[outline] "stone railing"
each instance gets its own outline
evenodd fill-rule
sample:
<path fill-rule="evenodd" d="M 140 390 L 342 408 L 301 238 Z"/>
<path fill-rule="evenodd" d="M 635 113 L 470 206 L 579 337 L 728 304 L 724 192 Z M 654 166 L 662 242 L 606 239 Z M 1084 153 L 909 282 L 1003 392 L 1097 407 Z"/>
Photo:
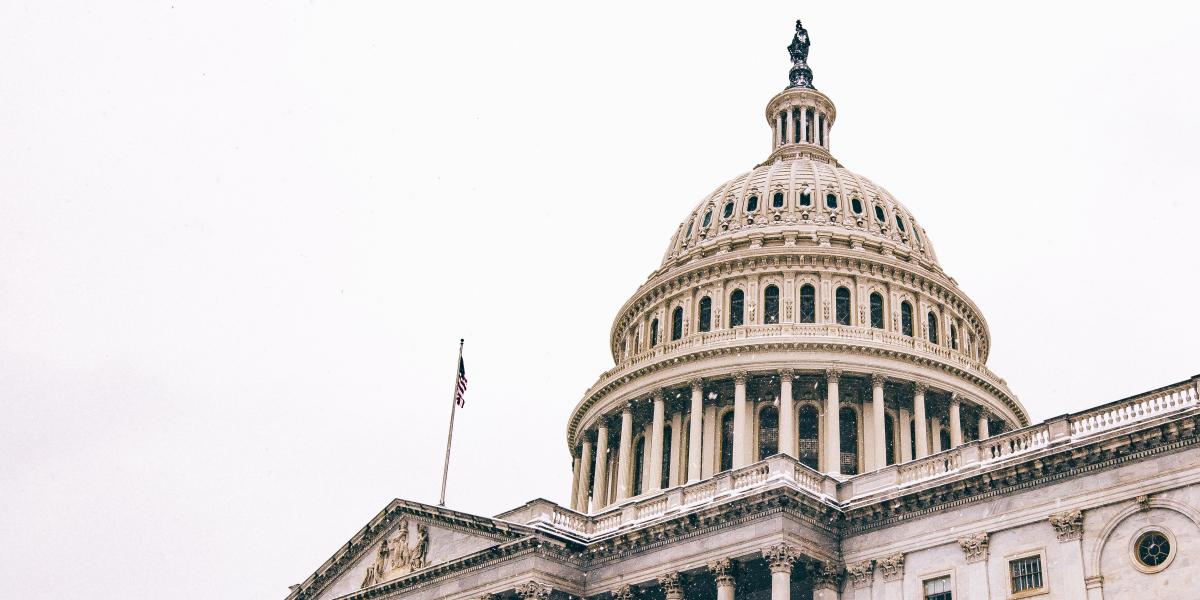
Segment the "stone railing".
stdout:
<path fill-rule="evenodd" d="M 1085 437 L 1172 412 L 1196 407 L 1200 401 L 1200 391 L 1197 380 L 1189 380 L 1093 409 L 1070 417 L 1071 433 L 1073 438 Z"/>
<path fill-rule="evenodd" d="M 963 446 L 954 449 L 899 465 L 898 472 L 900 484 L 905 484 L 930 478 L 953 472 L 959 469 L 963 462 Z"/>
<path fill-rule="evenodd" d="M 1016 430 L 986 439 L 980 443 L 980 460 L 985 461 L 991 461 L 998 460 L 1047 446 L 1050 442 L 1050 432 L 1047 424 L 1043 423 Z"/>

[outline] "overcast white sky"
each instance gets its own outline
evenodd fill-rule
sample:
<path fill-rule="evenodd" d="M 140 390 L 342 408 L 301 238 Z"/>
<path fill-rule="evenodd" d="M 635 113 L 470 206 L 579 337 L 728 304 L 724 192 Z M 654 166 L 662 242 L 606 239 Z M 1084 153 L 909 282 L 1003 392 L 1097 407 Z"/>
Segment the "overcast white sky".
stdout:
<path fill-rule="evenodd" d="M 786 84 L 793 19 L 802 17 L 811 34 L 815 84 L 839 105 L 833 151 L 845 165 L 886 187 L 920 217 L 946 269 L 986 313 L 994 339 L 990 367 L 1006 379 L 1037 421 L 1200 374 L 1198 133 L 1200 18 L 1183 3 L 939 3 L 798 3 L 697 5 L 338 2 L 9 2 L 0 3 L 0 575 L 6 598 L 277 598 L 308 575 L 393 497 L 436 503 L 457 339 L 465 336 L 470 392 L 459 418 L 449 491 L 449 506 L 489 516 L 539 496 L 564 501 L 571 474 L 563 433 L 568 412 L 610 360 L 606 339 L 614 312 L 660 260 L 673 229 L 701 197 L 769 154 L 766 101 Z"/>

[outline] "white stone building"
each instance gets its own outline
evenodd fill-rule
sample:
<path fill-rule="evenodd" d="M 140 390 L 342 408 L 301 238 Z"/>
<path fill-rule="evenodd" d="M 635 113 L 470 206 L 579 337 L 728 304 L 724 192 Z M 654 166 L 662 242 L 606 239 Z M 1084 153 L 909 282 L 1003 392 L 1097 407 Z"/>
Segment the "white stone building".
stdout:
<path fill-rule="evenodd" d="M 797 22 L 790 85 L 766 104 L 772 151 L 760 165 L 720 186 L 696 205 L 674 232 L 661 265 L 619 310 L 610 335 L 615 366 L 601 376 L 573 410 L 566 433 L 575 471 L 569 507 L 539 499 L 491 518 L 400 500 L 393 501 L 288 596 L 288 600 L 589 598 L 594 600 L 819 599 L 1200 598 L 1200 405 L 1200 376 L 1085 411 L 1034 424 L 1005 381 L 986 367 L 992 333 L 979 309 L 939 265 L 928 236 L 911 212 L 881 187 L 844 167 L 831 155 L 829 139 L 837 115 L 833 102 L 812 86 L 807 34 Z"/>

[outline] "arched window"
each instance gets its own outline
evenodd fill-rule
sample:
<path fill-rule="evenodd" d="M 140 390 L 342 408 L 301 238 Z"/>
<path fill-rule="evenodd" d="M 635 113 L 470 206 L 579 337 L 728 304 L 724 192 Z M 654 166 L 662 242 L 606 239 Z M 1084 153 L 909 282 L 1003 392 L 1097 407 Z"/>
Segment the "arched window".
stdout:
<path fill-rule="evenodd" d="M 819 469 L 819 412 L 813 405 L 804 405 L 799 409 L 798 414 L 799 433 L 798 458 L 802 463 L 814 469 Z"/>
<path fill-rule="evenodd" d="M 806 191 L 801 193 L 800 198 L 800 206 L 811 206 L 812 202 L 812 198 L 810 193 Z"/>
<path fill-rule="evenodd" d="M 650 328 L 650 346 L 655 347 L 659 340 L 659 322 L 657 318 L 656 318 L 651 321 Z"/>
<path fill-rule="evenodd" d="M 636 443 L 634 449 L 634 459 L 631 467 L 633 471 L 632 475 L 633 483 L 633 495 L 636 496 L 641 494 L 643 490 L 643 480 L 642 475 L 645 456 L 645 438 L 643 435 Z"/>
<path fill-rule="evenodd" d="M 857 198 L 853 198 L 851 202 L 852 202 L 852 209 L 855 214 L 862 214 L 863 210 L 863 206 L 861 200 Z"/>
<path fill-rule="evenodd" d="M 783 208 L 785 203 L 785 198 L 783 192 L 777 192 L 773 195 L 772 204 L 772 208 Z"/>
<path fill-rule="evenodd" d="M 764 324 L 775 324 L 779 322 L 779 291 L 778 287 L 774 285 L 769 285 L 764 292 L 764 301 L 763 320 Z"/>
<path fill-rule="evenodd" d="M 851 313 L 850 290 L 845 287 L 838 287 L 835 293 L 836 322 L 841 325 L 851 325 Z"/>
<path fill-rule="evenodd" d="M 729 311 L 729 326 L 732 327 L 743 325 L 744 321 L 744 293 L 740 288 L 732 292 L 730 296 Z"/>
<path fill-rule="evenodd" d="M 805 284 L 800 288 L 799 314 L 801 323 L 815 323 L 815 288 L 809 284 Z"/>
<path fill-rule="evenodd" d="M 672 311 L 671 336 L 671 341 L 678 340 L 682 337 L 683 331 L 683 311 L 682 307 L 677 307 Z"/>
<path fill-rule="evenodd" d="M 886 458 L 886 464 L 896 464 L 896 451 L 895 424 L 894 419 L 891 414 L 885 414 L 885 436 Z"/>
<path fill-rule="evenodd" d="M 838 197 L 834 194 L 831 193 L 826 195 L 826 202 L 827 208 L 832 209 L 836 209 L 838 206 Z"/>
<path fill-rule="evenodd" d="M 747 200 L 746 207 L 745 209 L 747 213 L 751 213 L 757 210 L 759 200 L 757 195 L 751 195 Z"/>
<path fill-rule="evenodd" d="M 731 217 L 733 213 L 734 207 L 734 202 L 730 199 L 724 206 L 722 213 L 722 218 L 727 219 Z"/>
<path fill-rule="evenodd" d="M 702 332 L 708 332 L 711 328 L 711 300 L 707 295 L 699 301 L 699 320 L 698 329 Z"/>
<path fill-rule="evenodd" d="M 905 224 L 903 219 L 900 215 L 896 215 L 895 219 L 897 227 L 901 232 L 905 232 L 906 230 Z"/>
<path fill-rule="evenodd" d="M 734 416 L 733 411 L 726 412 L 721 420 L 720 464 L 720 471 L 726 471 L 732 469 L 733 445 L 733 434 Z"/>
<path fill-rule="evenodd" d="M 878 222 L 885 223 L 886 219 L 884 211 L 882 207 L 878 205 L 874 206 L 875 212 L 875 216 Z"/>
<path fill-rule="evenodd" d="M 884 328 L 884 316 L 883 299 L 882 295 L 877 292 L 873 292 L 870 296 L 870 313 L 871 327 L 880 329 Z"/>
<path fill-rule="evenodd" d="M 704 215 L 702 222 L 702 227 L 708 227 L 711 222 L 712 212 L 710 208 Z"/>
<path fill-rule="evenodd" d="M 959 350 L 958 333 L 957 325 L 952 323 L 950 329 L 950 340 L 951 348 L 955 350 Z"/>
<path fill-rule="evenodd" d="M 928 336 L 929 343 L 938 344 L 939 339 L 938 332 L 938 320 L 936 315 L 932 312 L 927 314 Z"/>
<path fill-rule="evenodd" d="M 904 300 L 901 304 L 901 326 L 902 334 L 911 337 L 913 336 L 913 313 L 911 304 Z"/>
<path fill-rule="evenodd" d="M 940 445 L 939 447 L 942 451 L 951 449 L 951 439 L 949 431 L 947 428 L 942 428 L 939 432 Z"/>
<path fill-rule="evenodd" d="M 858 473 L 858 459 L 857 444 L 858 440 L 857 413 L 849 407 L 843 407 L 840 411 L 839 419 L 840 423 L 841 463 L 841 474 L 853 475 Z"/>
<path fill-rule="evenodd" d="M 772 406 L 768 406 L 762 410 L 759 414 L 758 457 L 761 460 L 779 453 L 779 430 L 778 411 Z"/>
<path fill-rule="evenodd" d="M 667 489 L 669 485 L 671 466 L 670 460 L 672 439 L 672 429 L 670 425 L 666 425 L 663 429 L 663 450 L 661 460 L 661 472 L 660 489 Z"/>

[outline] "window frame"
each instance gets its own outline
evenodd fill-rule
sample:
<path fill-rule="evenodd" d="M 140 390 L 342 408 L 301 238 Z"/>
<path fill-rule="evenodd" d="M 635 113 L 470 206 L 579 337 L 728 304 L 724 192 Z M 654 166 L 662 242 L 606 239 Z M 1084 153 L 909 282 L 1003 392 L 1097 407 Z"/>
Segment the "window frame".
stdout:
<path fill-rule="evenodd" d="M 786 207 L 786 194 L 781 191 L 777 191 L 772 194 L 771 207 L 774 209 L 782 209 Z"/>
<path fill-rule="evenodd" d="M 750 214 L 758 211 L 760 199 L 758 193 L 751 193 L 747 198 L 744 207 L 745 213 Z M 751 207 L 751 200 L 753 200 L 753 207 Z"/>
<path fill-rule="evenodd" d="M 853 294 L 849 286 L 845 285 L 838 285 L 834 291 L 834 318 L 835 324 L 846 326 L 852 326 L 854 314 L 853 305 Z M 840 297 L 842 290 L 845 290 L 845 319 L 842 318 L 842 302 Z"/>
<path fill-rule="evenodd" d="M 899 308 L 901 317 L 900 330 L 901 334 L 907 337 L 915 337 L 915 329 L 913 304 L 907 299 L 903 299 L 900 304 Z"/>
<path fill-rule="evenodd" d="M 778 324 L 781 322 L 780 317 L 780 308 L 782 297 L 781 289 L 777 284 L 771 283 L 763 287 L 763 296 L 762 301 L 763 305 L 762 316 L 762 324 Z M 773 300 L 774 304 L 772 312 L 770 303 L 772 300 L 768 295 L 768 291 L 774 288 L 775 293 Z M 772 316 L 774 320 L 768 320 Z"/>
<path fill-rule="evenodd" d="M 952 600 L 959 597 L 956 574 L 954 569 L 942 569 L 944 570 L 933 571 L 921 574 L 917 577 L 918 585 L 918 598 L 925 600 L 927 597 L 925 592 L 927 583 L 938 579 L 945 578 L 949 578 L 949 587 Z"/>
<path fill-rule="evenodd" d="M 804 324 L 815 324 L 817 321 L 817 292 L 816 285 L 810 282 L 804 281 L 797 290 L 797 312 L 796 317 L 797 323 Z M 804 320 L 804 287 L 809 287 L 812 291 L 811 302 L 812 300 L 811 320 Z"/>
<path fill-rule="evenodd" d="M 686 333 L 684 330 L 684 313 L 682 305 L 677 305 L 671 309 L 670 318 L 670 341 L 677 341 L 685 337 Z"/>
<path fill-rule="evenodd" d="M 711 296 L 706 295 L 701 298 L 697 304 L 698 311 L 697 318 L 697 332 L 707 332 L 712 330 L 712 303 Z M 707 300 L 707 308 L 705 304 Z"/>
<path fill-rule="evenodd" d="M 738 287 L 730 291 L 728 298 L 729 302 L 728 309 L 728 327 L 731 328 L 745 325 L 745 292 L 742 288 Z M 741 292 L 741 299 L 735 311 L 734 295 Z M 733 322 L 735 313 L 737 315 L 738 323 Z"/>
<path fill-rule="evenodd" d="M 1010 554 L 1004 557 L 1007 600 L 1014 600 L 1050 594 L 1049 578 L 1045 547 L 1028 548 Z M 1041 571 L 1041 587 L 1017 592 L 1013 592 L 1012 567 L 1012 562 L 1037 556 L 1039 558 Z"/>
<path fill-rule="evenodd" d="M 1131 536 L 1128 549 L 1130 561 L 1139 572 L 1147 574 L 1155 574 L 1163 571 L 1171 565 L 1178 552 L 1178 542 L 1172 531 L 1160 524 L 1150 524 L 1138 530 Z M 1142 537 L 1151 532 L 1157 532 L 1166 537 L 1171 547 L 1168 557 L 1160 564 L 1152 567 L 1142 563 L 1138 556 L 1138 543 Z"/>
<path fill-rule="evenodd" d="M 870 328 L 881 329 L 886 329 L 886 317 L 887 311 L 886 302 L 882 293 L 874 290 L 869 295 L 869 312 Z M 876 310 L 875 298 L 879 298 L 878 310 Z M 876 317 L 878 314 L 878 327 L 876 324 Z"/>

